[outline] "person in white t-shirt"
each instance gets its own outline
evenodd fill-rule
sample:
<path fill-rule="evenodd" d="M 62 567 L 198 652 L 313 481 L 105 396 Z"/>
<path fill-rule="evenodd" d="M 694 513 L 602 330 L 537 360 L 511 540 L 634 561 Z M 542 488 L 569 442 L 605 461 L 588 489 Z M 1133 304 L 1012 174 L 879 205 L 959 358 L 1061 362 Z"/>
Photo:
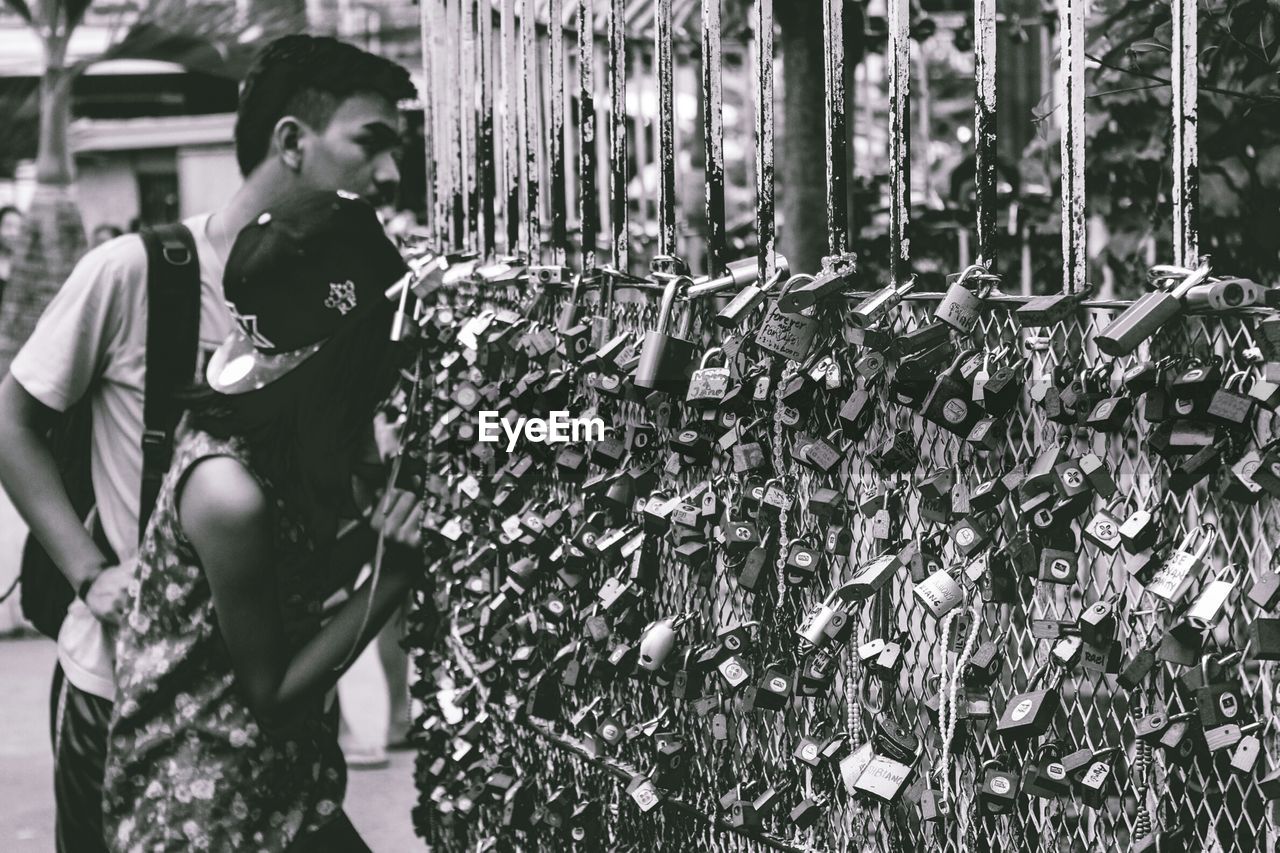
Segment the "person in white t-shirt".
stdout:
<path fill-rule="evenodd" d="M 60 630 L 52 703 L 58 850 L 88 853 L 106 849 L 102 835 L 102 775 L 113 694 L 112 629 L 127 602 L 138 546 L 147 316 L 145 251 L 141 238 L 130 233 L 88 251 L 54 298 L 0 385 L 0 481 L 37 538 L 77 593 Z M 185 220 L 197 243 L 201 283 L 199 382 L 209 354 L 223 341 L 233 324 L 223 296 L 223 266 L 235 236 L 263 210 L 302 191 L 343 189 L 376 203 L 390 196 L 399 180 L 397 159 L 401 142 L 397 103 L 417 95 L 407 71 L 397 64 L 331 38 L 292 35 L 274 41 L 258 56 L 241 90 L 235 134 L 237 158 L 245 182 L 222 209 Z M 92 401 L 91 477 L 102 530 L 118 561 L 111 565 L 73 510 L 45 439 L 52 418 L 86 396 Z"/>

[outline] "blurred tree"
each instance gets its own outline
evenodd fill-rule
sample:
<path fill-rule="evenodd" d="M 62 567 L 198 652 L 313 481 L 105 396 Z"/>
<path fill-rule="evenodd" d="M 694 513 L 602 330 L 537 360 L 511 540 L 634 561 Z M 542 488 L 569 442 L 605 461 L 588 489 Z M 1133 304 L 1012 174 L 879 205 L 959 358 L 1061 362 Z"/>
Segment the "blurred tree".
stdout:
<path fill-rule="evenodd" d="M 1211 0 L 1199 3 L 1199 46 L 1200 250 L 1213 257 L 1216 271 L 1250 277 L 1266 284 L 1280 283 L 1280 205 L 1275 201 L 1280 191 L 1280 7 L 1268 0 Z M 1092 64 L 1088 81 L 1086 171 L 1089 213 L 1103 218 L 1109 238 L 1098 259 L 1115 273 L 1121 295 L 1134 295 L 1144 277 L 1152 245 L 1157 263 L 1172 260 L 1172 220 L 1171 15 L 1169 5 L 1141 0 L 1100 0 L 1090 12 L 1088 57 Z M 1044 141 L 1056 151 L 1056 138 Z"/>
<path fill-rule="evenodd" d="M 298 29 L 306 14 L 303 0 L 250 4 L 255 10 L 252 17 L 238 10 L 236 2 L 203 3 L 193 7 L 178 0 L 152 0 L 141 8 L 122 9 L 111 45 L 101 54 L 69 62 L 67 45 L 94 0 L 1 0 L 32 28 L 43 46 L 44 66 L 39 88 L 40 113 L 36 167 L 36 186 L 16 250 L 14 265 L 0 305 L 0 375 L 4 374 L 45 308 L 87 247 L 83 222 L 74 197 L 74 163 L 68 137 L 71 114 L 71 86 L 76 77 L 96 62 L 123 56 L 180 62 L 190 68 L 239 75 L 245 57 L 266 37 Z"/>

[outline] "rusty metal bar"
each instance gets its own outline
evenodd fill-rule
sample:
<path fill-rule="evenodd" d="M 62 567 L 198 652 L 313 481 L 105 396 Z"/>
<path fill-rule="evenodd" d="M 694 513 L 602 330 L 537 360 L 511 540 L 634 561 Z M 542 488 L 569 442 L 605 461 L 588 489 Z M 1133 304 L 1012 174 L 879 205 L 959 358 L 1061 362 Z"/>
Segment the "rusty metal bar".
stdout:
<path fill-rule="evenodd" d="M 488 0 L 479 0 L 480 4 L 477 26 L 480 61 L 478 65 L 480 102 L 477 106 L 477 190 L 483 223 L 480 241 L 481 256 L 488 256 L 495 250 L 496 244 L 495 200 L 496 188 L 494 154 L 494 103 L 496 92 L 493 83 L 493 30 L 492 9 Z"/>
<path fill-rule="evenodd" d="M 848 168 L 846 136 L 844 0 L 823 0 L 824 24 L 824 59 L 827 117 L 826 126 L 826 176 L 828 235 L 828 254 L 835 255 L 847 252 L 848 238 L 847 192 Z"/>
<path fill-rule="evenodd" d="M 1086 48 L 1084 38 L 1085 0 L 1059 0 L 1060 64 L 1058 100 L 1064 110 L 1061 138 L 1061 178 L 1064 291 L 1072 293 L 1085 287 L 1087 266 L 1085 220 L 1084 143 L 1086 134 L 1084 101 L 1085 87 L 1084 56 Z"/>
<path fill-rule="evenodd" d="M 890 205 L 889 239 L 890 243 L 890 277 L 895 285 L 908 277 L 910 252 L 908 227 L 911 185 L 910 170 L 910 69 L 909 0 L 887 0 L 888 46 L 887 56 L 889 85 Z"/>
<path fill-rule="evenodd" d="M 476 163 L 475 148 L 476 135 L 475 74 L 476 49 L 475 36 L 475 0 L 459 0 L 459 21 L 460 64 L 458 76 L 459 98 L 459 162 L 463 215 L 465 224 L 464 241 L 468 248 L 475 249 L 479 235 L 478 221 L 479 202 L 475 168 Z"/>
<path fill-rule="evenodd" d="M 612 237 L 612 265 L 625 272 L 628 268 L 627 203 L 627 123 L 626 100 L 626 62 L 627 58 L 625 24 L 626 0 L 612 0 L 609 27 L 609 78 L 611 117 L 611 147 L 610 202 Z"/>
<path fill-rule="evenodd" d="M 446 89 L 447 109 L 447 161 L 449 165 L 449 194 L 451 233 L 451 245 L 465 247 L 467 238 L 464 200 L 462 126 L 463 119 L 462 90 L 458 85 L 447 85 Z M 458 0 L 446 1 L 445 28 L 447 47 L 447 67 L 449 71 L 451 84 L 456 84 L 461 68 L 461 4 Z"/>
<path fill-rule="evenodd" d="M 559 264 L 564 263 L 567 244 L 566 232 L 567 202 L 565 190 L 564 135 L 565 88 L 564 71 L 564 39 L 562 9 L 562 0 L 550 0 L 548 30 L 550 73 L 550 113 L 551 123 L 549 153 L 551 232 L 551 243 L 553 262 Z"/>
<path fill-rule="evenodd" d="M 768 281 L 776 267 L 774 184 L 774 92 L 773 69 L 774 23 L 773 0 L 756 0 L 754 20 L 753 58 L 755 106 L 755 118 L 757 214 L 757 230 L 759 250 L 759 281 Z"/>
<path fill-rule="evenodd" d="M 437 196 L 436 180 L 438 180 L 436 150 L 438 135 L 434 123 L 436 121 L 434 71 L 432 59 L 434 52 L 428 33 L 433 32 L 432 21 L 433 3 L 423 0 L 420 4 L 420 40 L 422 51 L 422 72 L 425 91 L 421 93 L 423 109 L 425 204 L 427 218 L 426 227 L 428 233 L 434 234 L 440 220 L 439 213 L 435 208 Z"/>
<path fill-rule="evenodd" d="M 520 111 L 520 118 L 525 168 L 525 191 L 526 219 L 525 252 L 530 261 L 541 257 L 541 228 L 539 204 L 540 174 L 538 161 L 540 96 L 538 85 L 538 52 L 536 38 L 536 0 L 524 0 L 521 7 L 518 63 L 523 70 L 524 84 L 524 99 Z"/>
<path fill-rule="evenodd" d="M 1172 0 L 1172 51 L 1173 171 L 1174 263 L 1183 266 L 1195 266 L 1198 262 L 1199 190 L 1198 151 L 1198 29 L 1196 0 Z"/>
<path fill-rule="evenodd" d="M 997 138 L 996 112 L 997 108 L 996 71 L 997 65 L 996 14 L 996 0 L 974 0 L 975 41 L 975 147 L 977 242 L 979 258 L 992 271 L 995 267 L 995 237 L 997 229 L 996 184 Z"/>
<path fill-rule="evenodd" d="M 595 173 L 596 120 L 594 102 L 594 29 L 592 0 L 580 0 L 577 19 L 579 88 L 579 216 L 581 231 L 582 269 L 591 269 L 595 267 L 596 242 L 599 228 Z"/>
<path fill-rule="evenodd" d="M 657 0 L 655 12 L 655 65 L 658 99 L 658 112 L 657 119 L 659 130 L 658 163 L 659 187 L 659 241 L 658 250 L 660 254 L 669 255 L 675 252 L 676 219 L 675 212 L 675 152 L 673 55 L 672 32 L 672 0 Z"/>
<path fill-rule="evenodd" d="M 505 98 L 505 109 L 503 117 L 504 167 L 507 183 L 506 203 L 504 212 L 507 236 L 506 251 L 513 254 L 518 251 L 520 222 L 520 135 L 516 127 L 520 96 L 517 89 L 516 64 L 516 46 L 514 0 L 502 0 L 500 27 L 502 56 L 503 87 Z"/>
<path fill-rule="evenodd" d="M 703 119 L 705 162 L 705 197 L 707 224 L 707 272 L 714 274 L 724 268 L 726 246 L 725 225 L 723 130 L 723 109 L 720 0 L 701 0 L 701 35 Z"/>

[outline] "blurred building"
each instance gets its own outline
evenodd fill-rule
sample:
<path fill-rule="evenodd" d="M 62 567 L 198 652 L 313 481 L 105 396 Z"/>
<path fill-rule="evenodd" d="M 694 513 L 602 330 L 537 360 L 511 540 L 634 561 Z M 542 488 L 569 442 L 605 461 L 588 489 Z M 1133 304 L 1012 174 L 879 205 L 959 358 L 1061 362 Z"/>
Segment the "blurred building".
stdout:
<path fill-rule="evenodd" d="M 111 59 L 91 66 L 73 85 L 73 123 L 69 136 L 76 163 L 77 192 L 86 228 L 91 232 L 97 225 L 166 222 L 216 207 L 233 193 L 240 183 L 233 147 L 234 112 L 241 67 L 216 68 L 208 62 L 210 51 L 191 46 L 188 62 L 174 43 L 158 46 L 158 54 L 175 54 L 176 61 L 132 58 Z M 291 1 L 306 15 L 308 33 L 334 35 L 407 65 L 420 83 L 419 10 L 413 0 L 191 0 L 186 5 L 192 14 L 230 9 L 244 30 L 225 34 L 232 40 L 252 37 L 254 15 L 263 8 L 276 13 Z M 21 18 L 0 3 L 0 109 L 12 119 L 0 132 L 0 204 L 15 202 L 24 207 L 33 188 L 38 104 L 36 97 L 42 61 L 41 43 Z M 69 62 L 97 55 L 140 23 L 138 9 L 146 3 L 94 2 L 71 40 Z"/>

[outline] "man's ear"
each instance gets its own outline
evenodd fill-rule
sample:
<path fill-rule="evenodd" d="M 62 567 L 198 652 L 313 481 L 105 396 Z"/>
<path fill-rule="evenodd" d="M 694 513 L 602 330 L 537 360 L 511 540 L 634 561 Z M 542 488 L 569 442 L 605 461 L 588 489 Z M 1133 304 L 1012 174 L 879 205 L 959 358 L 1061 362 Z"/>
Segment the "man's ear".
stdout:
<path fill-rule="evenodd" d="M 278 121 L 273 130 L 272 139 L 274 153 L 279 156 L 286 167 L 292 171 L 297 172 L 301 169 L 303 156 L 303 148 L 302 141 L 307 131 L 306 126 L 299 120 L 292 116 L 285 116 Z"/>

